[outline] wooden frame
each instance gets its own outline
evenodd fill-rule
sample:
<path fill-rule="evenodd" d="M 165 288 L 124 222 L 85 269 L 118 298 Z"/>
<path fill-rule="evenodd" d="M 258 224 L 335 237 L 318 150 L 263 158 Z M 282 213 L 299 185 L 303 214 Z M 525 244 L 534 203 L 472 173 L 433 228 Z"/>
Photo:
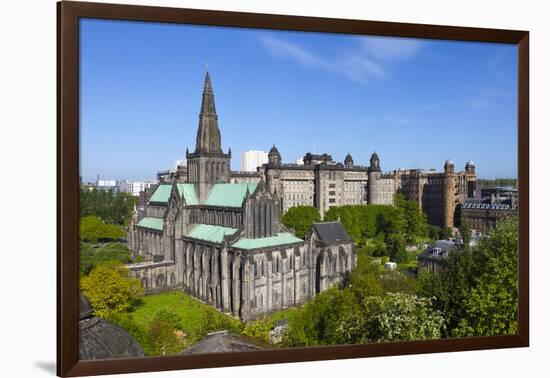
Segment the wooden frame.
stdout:
<path fill-rule="evenodd" d="M 519 31 L 367 21 L 197 10 L 66 1 L 57 3 L 58 24 L 57 109 L 58 127 L 57 136 L 57 244 L 57 375 L 62 376 L 73 376 L 246 365 L 381 356 L 517 347 L 527 347 L 529 343 L 529 32 Z M 233 353 L 93 361 L 78 361 L 78 232 L 79 144 L 79 70 L 78 47 L 79 39 L 78 20 L 82 17 L 241 27 L 341 33 L 507 43 L 518 45 L 518 166 L 519 210 L 519 334 L 514 336 L 475 337 L 412 342 L 404 342 L 307 348 L 293 348 L 291 353 L 283 349 L 242 353 Z"/>

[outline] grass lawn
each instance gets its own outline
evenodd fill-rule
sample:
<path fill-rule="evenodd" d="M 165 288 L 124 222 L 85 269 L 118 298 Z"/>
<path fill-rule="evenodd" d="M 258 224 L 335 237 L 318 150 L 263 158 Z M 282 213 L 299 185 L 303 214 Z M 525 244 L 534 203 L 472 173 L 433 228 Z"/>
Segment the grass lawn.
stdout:
<path fill-rule="evenodd" d="M 188 334 L 193 334 L 200 328 L 207 312 L 211 312 L 215 314 L 214 316 L 228 318 L 230 317 L 215 310 L 210 306 L 202 303 L 188 295 L 180 291 L 174 291 L 144 296 L 140 298 L 132 314 L 134 322 L 139 326 L 146 329 L 151 321 L 154 317 L 157 311 L 164 309 L 171 311 L 179 316 L 181 328 Z M 234 322 L 238 323 L 238 321 L 231 318 Z"/>

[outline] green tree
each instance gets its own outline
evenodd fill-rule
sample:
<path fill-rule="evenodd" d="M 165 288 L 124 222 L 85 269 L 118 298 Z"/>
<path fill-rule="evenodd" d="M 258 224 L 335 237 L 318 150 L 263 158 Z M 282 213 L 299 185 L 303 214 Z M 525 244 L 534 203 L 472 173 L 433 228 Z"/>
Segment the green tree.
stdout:
<path fill-rule="evenodd" d="M 441 229 L 440 238 L 443 239 L 448 239 L 454 237 L 452 228 L 448 227 L 444 227 Z"/>
<path fill-rule="evenodd" d="M 296 236 L 300 238 L 304 238 L 306 233 L 309 231 L 313 223 L 320 222 L 321 219 L 320 214 L 317 208 L 310 206 L 298 206 L 296 207 L 292 207 L 283 215 L 281 220 L 284 225 L 295 230 Z"/>
<path fill-rule="evenodd" d="M 242 331 L 242 334 L 249 337 L 261 339 L 262 341 L 269 342 L 269 333 L 273 327 L 273 321 L 268 318 L 261 318 L 251 322 L 247 322 Z"/>
<path fill-rule="evenodd" d="M 95 216 L 103 219 L 106 223 L 123 225 L 127 225 L 131 217 L 133 209 L 137 201 L 137 197 L 134 197 L 127 193 L 118 192 L 103 190 L 87 190 L 81 189 L 79 196 L 80 217 Z"/>
<path fill-rule="evenodd" d="M 418 205 L 418 203 L 412 200 L 406 200 L 402 193 L 398 193 L 395 200 L 396 206 L 399 211 L 399 215 L 402 217 L 403 231 L 405 235 L 407 243 L 414 243 L 418 237 L 426 237 L 428 232 L 427 220 L 425 216 L 421 211 Z"/>
<path fill-rule="evenodd" d="M 109 261 L 117 261 L 124 264 L 132 262 L 130 251 L 126 245 L 122 243 L 107 243 L 106 245 L 99 247 L 93 247 L 85 242 L 80 242 L 79 247 L 79 268 L 80 272 L 86 275 L 96 267 Z"/>
<path fill-rule="evenodd" d="M 115 313 L 122 313 L 130 310 L 135 299 L 141 292 L 141 287 L 138 280 L 130 277 L 128 269 L 118 262 L 108 262 L 93 269 L 88 276 L 82 277 L 80 281 L 81 289 L 93 305 L 96 316 L 105 318 Z"/>
<path fill-rule="evenodd" d="M 470 247 L 471 235 L 471 231 L 468 222 L 464 219 L 462 219 L 461 222 L 460 230 L 460 234 L 462 239 L 464 249 L 469 249 Z"/>
<path fill-rule="evenodd" d="M 149 339 L 150 351 L 152 355 L 160 355 L 162 356 L 174 354 L 184 349 L 185 345 L 182 337 L 178 336 L 177 332 L 179 325 L 179 319 L 176 314 L 166 309 L 162 309 L 157 312 L 149 325 L 147 333 Z"/>
<path fill-rule="evenodd" d="M 435 297 L 434 305 L 446 314 L 447 322 L 447 336 L 483 336 L 513 334 L 517 332 L 517 236 L 517 220 L 510 219 L 502 222 L 484 239 L 482 239 L 476 248 L 452 251 L 446 262 L 445 271 L 439 274 L 433 274 L 423 271 L 419 274 L 420 292 L 423 297 Z"/>
<path fill-rule="evenodd" d="M 407 256 L 405 242 L 405 238 L 403 234 L 393 233 L 395 234 L 389 234 L 386 238 L 385 242 L 388 256 L 389 256 L 391 261 L 398 263 L 404 262 L 407 260 Z"/>
<path fill-rule="evenodd" d="M 80 218 L 79 237 L 82 240 L 94 243 L 100 241 L 121 239 L 125 237 L 125 232 L 120 226 L 112 224 L 106 224 L 103 220 L 96 216 L 86 216 Z"/>

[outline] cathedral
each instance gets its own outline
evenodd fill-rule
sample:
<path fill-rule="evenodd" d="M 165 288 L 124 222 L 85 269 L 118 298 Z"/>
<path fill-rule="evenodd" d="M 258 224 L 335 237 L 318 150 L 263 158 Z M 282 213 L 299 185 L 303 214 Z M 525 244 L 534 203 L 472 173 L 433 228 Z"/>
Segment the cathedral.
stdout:
<path fill-rule="evenodd" d="M 184 179 L 160 183 L 149 196 L 144 213 L 136 215 L 129 227 L 128 236 L 129 246 L 135 256 L 142 256 L 143 262 L 128 265 L 132 275 L 139 279 L 145 291 L 150 293 L 173 289 L 180 289 L 226 313 L 230 313 L 244 320 L 250 320 L 261 314 L 300 304 L 310 300 L 318 293 L 343 282 L 357 263 L 354 243 L 340 222 L 315 223 L 304 240 L 297 237 L 280 223 L 282 207 L 277 188 L 267 185 L 263 178 L 246 182 L 232 181 L 230 168 L 231 150 L 223 152 L 210 75 L 206 72 L 195 149 L 186 153 L 187 163 Z"/>

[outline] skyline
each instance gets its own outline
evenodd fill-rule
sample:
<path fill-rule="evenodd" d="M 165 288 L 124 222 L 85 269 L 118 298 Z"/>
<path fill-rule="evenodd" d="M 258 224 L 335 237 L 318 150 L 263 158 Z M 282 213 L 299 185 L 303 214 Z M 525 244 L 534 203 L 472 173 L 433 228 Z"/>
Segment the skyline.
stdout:
<path fill-rule="evenodd" d="M 340 163 L 349 151 L 358 165 L 367 165 L 373 150 L 380 154 L 382 170 L 390 171 L 400 168 L 442 169 L 445 159 L 454 160 L 456 170 L 462 170 L 468 160 L 474 160 L 480 178 L 517 177 L 517 78 L 516 49 L 514 45 L 338 35 L 333 34 L 244 29 L 85 19 L 81 21 L 81 173 L 84 181 L 93 181 L 97 174 L 107 179 L 153 179 L 158 171 L 172 168 L 174 161 L 184 158 L 186 148 L 194 150 L 204 75 L 207 64 L 211 74 L 224 151 L 232 149 L 232 170 L 239 170 L 241 152 L 252 150 L 268 151 L 275 143 L 285 162 L 292 162 L 306 153 L 327 153 Z"/>

